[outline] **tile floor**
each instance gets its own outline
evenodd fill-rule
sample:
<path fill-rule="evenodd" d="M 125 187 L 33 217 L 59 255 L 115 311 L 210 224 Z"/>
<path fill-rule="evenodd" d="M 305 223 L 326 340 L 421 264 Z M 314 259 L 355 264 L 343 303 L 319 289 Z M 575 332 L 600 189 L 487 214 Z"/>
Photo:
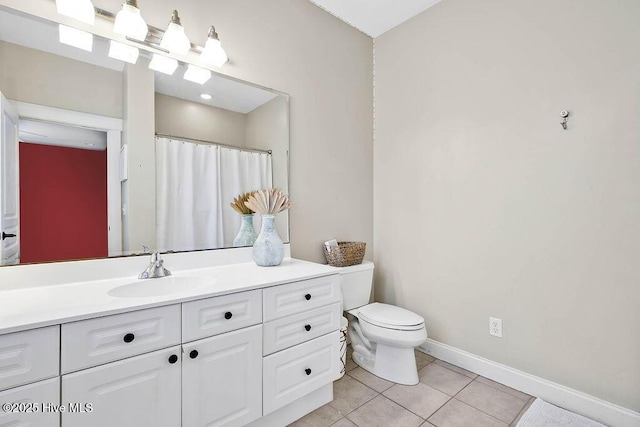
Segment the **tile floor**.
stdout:
<path fill-rule="evenodd" d="M 524 412 L 533 402 L 533 397 L 432 357 L 416 350 L 416 358 L 420 382 L 414 386 L 404 386 L 381 379 L 358 367 L 351 359 L 351 349 L 349 345 L 347 359 L 347 374 L 334 384 L 334 400 L 295 422 L 291 427 L 347 427 L 351 426 L 368 427 L 410 427 L 414 426 L 437 427 L 473 427 L 514 426 Z"/>

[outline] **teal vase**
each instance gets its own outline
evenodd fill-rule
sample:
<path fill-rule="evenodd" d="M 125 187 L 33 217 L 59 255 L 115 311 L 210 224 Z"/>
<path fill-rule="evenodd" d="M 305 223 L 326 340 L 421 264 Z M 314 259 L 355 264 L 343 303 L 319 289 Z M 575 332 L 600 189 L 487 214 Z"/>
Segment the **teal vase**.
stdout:
<path fill-rule="evenodd" d="M 254 229 L 253 224 L 253 214 L 246 214 L 242 215 L 241 222 L 241 226 L 239 231 L 233 242 L 233 247 L 241 247 L 252 246 L 256 240 L 257 236 Z"/>
<path fill-rule="evenodd" d="M 275 266 L 280 265 L 284 257 L 284 245 L 276 230 L 274 223 L 275 215 L 263 215 L 261 230 L 253 246 L 253 259 L 258 266 Z"/>

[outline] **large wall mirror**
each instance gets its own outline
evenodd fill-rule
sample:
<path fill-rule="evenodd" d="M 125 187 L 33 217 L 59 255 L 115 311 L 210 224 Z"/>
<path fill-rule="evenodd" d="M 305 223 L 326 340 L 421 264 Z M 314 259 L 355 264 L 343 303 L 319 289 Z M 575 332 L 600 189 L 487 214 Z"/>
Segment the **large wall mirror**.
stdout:
<path fill-rule="evenodd" d="M 288 193 L 289 102 L 288 95 L 214 73 L 204 85 L 183 79 L 188 64 L 180 63 L 172 76 L 148 69 L 152 51 L 142 49 L 135 65 L 108 57 L 110 41 L 95 35 L 91 53 L 59 42 L 58 24 L 0 6 L 0 91 L 2 95 L 2 141 L 0 165 L 0 198 L 2 245 L 2 265 L 97 258 L 143 253 L 143 247 L 164 252 L 231 248 L 242 218 L 229 206 L 235 196 L 245 192 L 274 186 Z M 277 230 L 285 243 L 289 241 L 288 215 L 286 211 L 277 217 Z M 260 219 L 256 214 L 253 225 L 259 231 Z"/>

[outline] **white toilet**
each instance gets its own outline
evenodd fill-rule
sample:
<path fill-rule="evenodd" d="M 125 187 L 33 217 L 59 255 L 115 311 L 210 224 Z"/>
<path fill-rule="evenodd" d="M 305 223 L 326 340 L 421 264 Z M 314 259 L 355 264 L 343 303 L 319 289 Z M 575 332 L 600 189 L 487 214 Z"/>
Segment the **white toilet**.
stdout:
<path fill-rule="evenodd" d="M 361 367 L 377 376 L 396 383 L 407 385 L 415 385 L 419 382 L 415 359 L 414 348 L 425 342 L 427 335 L 424 318 L 408 310 L 396 306 L 379 303 L 369 303 L 373 279 L 374 264 L 365 260 L 361 265 L 339 268 L 344 307 L 349 321 L 348 332 L 353 350 L 352 359 Z"/>

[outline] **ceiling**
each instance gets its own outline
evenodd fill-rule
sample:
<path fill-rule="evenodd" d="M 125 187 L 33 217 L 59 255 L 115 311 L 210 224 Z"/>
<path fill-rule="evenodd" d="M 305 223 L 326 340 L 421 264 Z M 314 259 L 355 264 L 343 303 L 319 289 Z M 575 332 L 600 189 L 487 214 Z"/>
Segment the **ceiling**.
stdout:
<path fill-rule="evenodd" d="M 438 3 L 442 0 L 309 0 L 313 3 L 371 37 L 376 38 L 385 32 Z"/>

